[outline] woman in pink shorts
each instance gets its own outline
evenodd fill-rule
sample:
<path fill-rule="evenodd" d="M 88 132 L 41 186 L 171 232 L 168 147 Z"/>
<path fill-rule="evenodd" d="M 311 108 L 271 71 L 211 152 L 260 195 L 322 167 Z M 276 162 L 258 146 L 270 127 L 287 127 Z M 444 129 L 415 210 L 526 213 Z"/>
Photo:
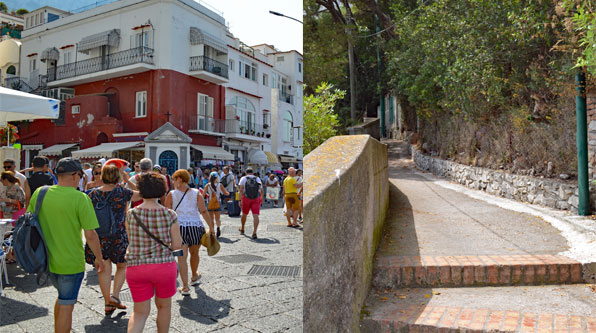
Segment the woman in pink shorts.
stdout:
<path fill-rule="evenodd" d="M 166 193 L 166 185 L 164 177 L 156 173 L 148 173 L 140 176 L 137 185 L 139 191 L 144 200 L 142 204 L 128 211 L 126 218 L 126 226 L 129 242 L 126 257 L 127 265 L 126 278 L 134 303 L 134 310 L 128 324 L 128 332 L 142 332 L 151 309 L 150 299 L 155 295 L 155 304 L 158 310 L 157 319 L 157 332 L 168 332 L 171 318 L 171 297 L 176 294 L 176 288 L 177 268 L 172 250 L 180 249 L 182 242 L 177 217 L 175 212 L 158 204 L 157 200 Z M 145 231 L 142 225 L 155 237 L 161 241 L 156 240 Z"/>

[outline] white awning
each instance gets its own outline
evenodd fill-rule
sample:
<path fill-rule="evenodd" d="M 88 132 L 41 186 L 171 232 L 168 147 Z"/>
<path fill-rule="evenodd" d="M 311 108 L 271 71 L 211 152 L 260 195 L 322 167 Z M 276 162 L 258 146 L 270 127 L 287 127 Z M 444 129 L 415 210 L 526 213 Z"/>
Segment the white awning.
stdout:
<path fill-rule="evenodd" d="M 59 59 L 59 52 L 57 48 L 53 47 L 51 48 L 46 48 L 43 52 L 42 50 L 42 54 L 40 58 L 40 61 L 44 62 L 47 60 L 58 61 Z"/>
<path fill-rule="evenodd" d="M 265 165 L 269 164 L 269 162 L 267 156 L 263 151 L 259 150 L 253 150 L 249 152 L 248 157 L 248 163 L 250 164 L 261 165 Z"/>
<path fill-rule="evenodd" d="M 202 152 L 203 159 L 226 160 L 234 160 L 234 155 L 226 151 L 220 147 L 212 146 L 195 145 L 191 145 L 191 148 Z"/>
<path fill-rule="evenodd" d="M 77 47 L 77 51 L 82 53 L 86 53 L 88 54 L 91 49 L 102 46 L 107 45 L 113 47 L 118 47 L 120 40 L 120 29 L 114 29 L 98 33 L 85 37 L 78 43 Z"/>
<path fill-rule="evenodd" d="M 197 45 L 202 44 L 207 45 L 213 48 L 219 52 L 227 54 L 227 47 L 225 43 L 217 37 L 206 32 L 205 31 L 195 27 L 190 27 L 190 41 L 191 45 Z"/>
<path fill-rule="evenodd" d="M 297 158 L 292 156 L 288 156 L 280 155 L 280 159 L 282 163 L 301 163 L 302 161 L 298 159 Z"/>
<path fill-rule="evenodd" d="M 38 154 L 38 155 L 47 156 L 61 156 L 63 151 L 72 147 L 79 144 L 75 143 L 71 143 L 69 144 L 59 144 L 51 146 L 41 150 Z"/>
<path fill-rule="evenodd" d="M 100 144 L 100 145 L 77 151 L 72 152 L 72 157 L 81 159 L 82 158 L 111 158 L 114 152 L 121 150 L 137 147 L 141 147 L 144 146 L 144 142 L 137 141 L 133 142 L 113 142 Z"/>

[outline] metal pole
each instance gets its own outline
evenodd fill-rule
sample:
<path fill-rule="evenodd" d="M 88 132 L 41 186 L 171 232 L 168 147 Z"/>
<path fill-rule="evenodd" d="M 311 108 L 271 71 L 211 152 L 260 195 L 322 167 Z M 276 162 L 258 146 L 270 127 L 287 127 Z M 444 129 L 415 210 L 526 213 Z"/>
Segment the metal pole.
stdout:
<path fill-rule="evenodd" d="M 382 67 L 383 65 L 380 53 L 380 41 L 381 40 L 377 39 L 377 47 L 376 47 L 378 67 L 379 78 L 378 85 L 378 89 L 380 96 L 380 113 L 381 133 L 381 137 L 384 138 L 386 137 L 385 114 L 385 101 L 383 93 L 383 88 L 381 80 L 383 70 Z M 375 22 L 376 32 L 379 33 L 380 29 L 378 22 L 379 18 L 375 15 Z"/>
<path fill-rule="evenodd" d="M 578 214 L 584 216 L 589 215 L 589 194 L 588 171 L 587 137 L 587 123 L 586 100 L 586 87 L 585 76 L 583 68 L 579 68 L 575 75 L 576 91 L 576 110 L 577 132 L 576 137 L 577 143 L 578 165 L 578 177 L 579 201 Z"/>

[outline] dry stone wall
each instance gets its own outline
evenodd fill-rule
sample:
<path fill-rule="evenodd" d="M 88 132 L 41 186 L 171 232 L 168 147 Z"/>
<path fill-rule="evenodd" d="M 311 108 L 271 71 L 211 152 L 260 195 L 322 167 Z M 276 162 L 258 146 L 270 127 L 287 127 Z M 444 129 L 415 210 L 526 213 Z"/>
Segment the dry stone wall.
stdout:
<path fill-rule="evenodd" d="M 417 167 L 421 169 L 473 189 L 486 191 L 488 193 L 511 199 L 563 210 L 569 210 L 577 214 L 579 200 L 577 183 L 527 176 L 511 174 L 495 170 L 464 165 L 454 162 L 427 156 L 411 145 L 412 158 Z M 596 193 L 594 186 L 590 186 L 591 208 L 595 207 L 594 200 Z"/>

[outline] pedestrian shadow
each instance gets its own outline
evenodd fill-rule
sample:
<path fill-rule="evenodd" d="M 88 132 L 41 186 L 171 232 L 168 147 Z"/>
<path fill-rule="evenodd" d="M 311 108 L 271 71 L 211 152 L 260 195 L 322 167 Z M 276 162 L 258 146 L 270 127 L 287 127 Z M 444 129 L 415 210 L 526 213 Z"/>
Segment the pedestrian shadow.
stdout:
<path fill-rule="evenodd" d="M 24 321 L 32 320 L 36 318 L 48 316 L 48 309 L 43 307 L 15 300 L 2 296 L 0 299 L 0 327 Z"/>
<path fill-rule="evenodd" d="M 229 244 L 233 244 L 241 240 L 239 239 L 232 240 L 230 239 L 225 237 L 221 237 L 217 240 L 221 243 Z"/>
<path fill-rule="evenodd" d="M 129 319 L 123 317 L 128 313 L 124 310 L 122 310 L 116 314 L 118 315 L 111 317 L 106 316 L 102 319 L 99 324 L 93 325 L 84 325 L 85 332 L 93 333 L 114 332 L 127 332 L 128 321 Z"/>
<path fill-rule="evenodd" d="M 90 285 L 99 285 L 98 277 L 96 269 L 91 271 L 88 271 L 86 274 L 86 279 L 85 277 L 86 282 L 85 284 L 89 286 Z"/>
<path fill-rule="evenodd" d="M 15 264 L 10 264 L 12 265 L 7 265 L 7 274 L 9 277 L 9 284 L 6 286 L 14 286 L 14 290 L 19 292 L 30 293 L 34 292 L 41 288 L 45 288 L 50 286 L 49 280 L 44 284 L 40 286 L 37 283 L 37 275 L 33 274 L 29 274 Z"/>
<path fill-rule="evenodd" d="M 255 243 L 264 244 L 280 244 L 280 241 L 276 239 L 272 238 L 258 238 L 254 240 L 251 240 L 255 242 Z M 245 236 L 245 237 L 250 238 L 249 236 Z"/>
<path fill-rule="evenodd" d="M 178 302 L 180 309 L 180 315 L 184 318 L 207 325 L 211 325 L 216 324 L 218 320 L 226 317 L 229 315 L 231 307 L 230 305 L 231 299 L 217 300 L 207 295 L 206 292 L 199 287 L 195 287 L 196 297 L 191 296 L 187 296 L 180 300 L 181 299 L 175 300 Z"/>

